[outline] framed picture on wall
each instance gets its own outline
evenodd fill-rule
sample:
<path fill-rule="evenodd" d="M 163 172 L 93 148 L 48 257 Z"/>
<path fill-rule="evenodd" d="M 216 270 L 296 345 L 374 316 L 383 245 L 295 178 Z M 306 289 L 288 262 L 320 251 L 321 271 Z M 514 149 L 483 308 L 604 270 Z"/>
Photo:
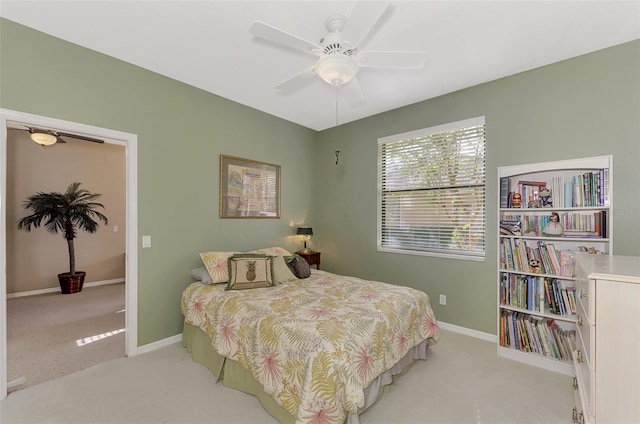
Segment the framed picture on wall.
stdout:
<path fill-rule="evenodd" d="M 220 218 L 280 218 L 280 176 L 281 170 L 280 166 L 257 161 L 230 156 L 220 155 L 220 199 L 219 214 Z"/>

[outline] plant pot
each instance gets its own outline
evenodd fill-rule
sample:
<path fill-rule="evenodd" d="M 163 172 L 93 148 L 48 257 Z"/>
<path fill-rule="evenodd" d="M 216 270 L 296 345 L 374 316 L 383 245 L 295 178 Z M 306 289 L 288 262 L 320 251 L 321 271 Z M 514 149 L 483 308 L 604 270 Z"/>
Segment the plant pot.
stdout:
<path fill-rule="evenodd" d="M 70 294 L 80 292 L 82 289 L 86 273 L 81 271 L 77 271 L 74 276 L 69 272 L 58 274 L 58 278 L 62 294 Z"/>

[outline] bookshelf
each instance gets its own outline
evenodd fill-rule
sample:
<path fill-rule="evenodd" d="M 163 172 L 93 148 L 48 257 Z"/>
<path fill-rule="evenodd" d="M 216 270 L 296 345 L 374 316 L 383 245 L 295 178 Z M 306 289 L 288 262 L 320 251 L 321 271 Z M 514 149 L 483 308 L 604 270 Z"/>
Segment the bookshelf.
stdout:
<path fill-rule="evenodd" d="M 575 257 L 578 252 L 607 255 L 612 253 L 612 155 L 587 158 L 499 167 L 498 172 L 498 295 L 498 355 L 568 375 L 574 375 L 572 354 L 576 344 L 576 288 Z"/>

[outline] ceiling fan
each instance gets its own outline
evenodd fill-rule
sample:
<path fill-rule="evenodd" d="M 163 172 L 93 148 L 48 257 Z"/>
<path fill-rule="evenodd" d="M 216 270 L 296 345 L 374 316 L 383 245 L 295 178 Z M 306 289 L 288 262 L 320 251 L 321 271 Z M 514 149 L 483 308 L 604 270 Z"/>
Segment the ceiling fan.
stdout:
<path fill-rule="evenodd" d="M 419 69 L 423 67 L 426 61 L 426 51 L 371 51 L 361 50 L 361 47 L 389 6 L 387 2 L 358 2 L 349 18 L 340 14 L 330 15 L 324 23 L 328 32 L 317 44 L 260 21 L 256 21 L 251 27 L 250 32 L 255 36 L 271 42 L 312 54 L 319 58 L 314 65 L 293 76 L 275 87 L 281 90 L 296 90 L 310 82 L 317 76 L 329 84 L 345 88 L 345 93 L 353 100 L 359 100 L 362 96 L 359 84 L 356 76 L 361 68 Z"/>
<path fill-rule="evenodd" d="M 62 137 L 70 138 L 102 144 L 104 143 L 104 140 L 92 137 L 47 129 L 41 129 L 33 127 L 26 127 L 26 129 L 16 128 L 20 130 L 27 131 L 31 134 L 31 139 L 38 144 L 43 146 L 47 146 L 59 143 L 67 143 Z"/>

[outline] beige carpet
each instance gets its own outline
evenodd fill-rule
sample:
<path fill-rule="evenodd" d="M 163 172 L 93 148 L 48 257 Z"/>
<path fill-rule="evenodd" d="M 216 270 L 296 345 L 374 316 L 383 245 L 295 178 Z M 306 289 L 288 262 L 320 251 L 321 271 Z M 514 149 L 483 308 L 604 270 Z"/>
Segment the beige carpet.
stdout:
<path fill-rule="evenodd" d="M 63 295 L 59 293 L 55 293 L 7 299 L 8 367 L 8 382 L 21 377 L 26 379 L 24 384 L 9 389 L 10 393 L 94 366 L 125 355 L 125 284 L 122 283 L 102 286 L 85 288 L 79 293 Z"/>
<path fill-rule="evenodd" d="M 231 424 L 276 423 L 262 408 L 257 399 L 216 382 L 209 370 L 191 360 L 190 354 L 177 343 L 152 352 L 130 358 L 121 358 L 33 387 L 13 393 L 0 402 L 0 420 L 3 424 L 24 423 L 108 423 L 112 424 L 161 423 L 227 423 Z M 379 403 L 361 417 L 361 424 L 459 423 L 571 423 L 572 397 L 571 378 L 498 357 L 495 344 L 443 330 L 442 339 L 432 349 L 427 361 L 418 361 L 409 373 L 392 385 Z"/>

